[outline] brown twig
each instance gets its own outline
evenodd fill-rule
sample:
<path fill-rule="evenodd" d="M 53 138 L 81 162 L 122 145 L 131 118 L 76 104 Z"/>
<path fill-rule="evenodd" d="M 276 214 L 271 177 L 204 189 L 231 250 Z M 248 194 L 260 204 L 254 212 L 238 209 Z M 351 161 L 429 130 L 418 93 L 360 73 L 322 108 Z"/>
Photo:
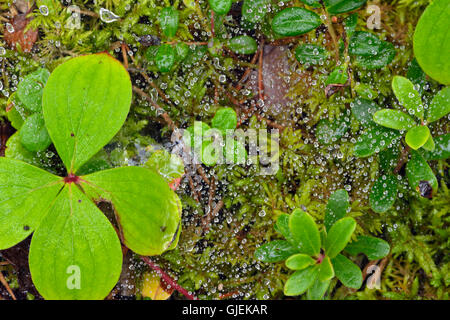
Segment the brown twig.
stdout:
<path fill-rule="evenodd" d="M 129 68 L 128 61 L 127 47 L 123 42 L 121 45 L 122 56 L 123 58 L 123 63 L 126 69 L 128 69 Z"/>
<path fill-rule="evenodd" d="M 209 230 L 212 217 L 216 216 L 217 214 L 222 208 L 224 204 L 223 200 L 220 200 L 216 205 L 213 211 L 208 213 L 202 220 L 203 227 L 203 231 L 206 232 Z"/>
<path fill-rule="evenodd" d="M 404 165 L 407 161 L 408 160 L 408 156 L 410 148 L 409 146 L 406 146 L 402 151 L 401 155 L 399 159 L 396 167 L 393 172 L 395 173 L 393 174 L 398 174 Z"/>
<path fill-rule="evenodd" d="M 167 274 L 157 265 L 147 257 L 143 256 L 141 256 L 141 260 L 145 262 L 150 268 L 157 272 L 160 277 L 169 285 L 174 289 L 184 295 L 187 299 L 192 300 L 197 300 L 197 298 L 181 286 L 171 277 Z"/>
<path fill-rule="evenodd" d="M 4 277 L 1 271 L 0 272 L 0 281 L 6 289 L 8 293 L 9 293 L 13 300 L 17 300 L 15 296 L 8 283 Z"/>
<path fill-rule="evenodd" d="M 235 88 L 236 91 L 240 91 L 242 89 L 243 85 L 246 81 L 248 78 L 248 77 L 252 71 L 252 68 L 248 67 L 244 73 L 241 79 L 238 83 Z M 259 51 L 255 53 L 250 63 L 253 64 L 255 64 L 259 56 Z"/>

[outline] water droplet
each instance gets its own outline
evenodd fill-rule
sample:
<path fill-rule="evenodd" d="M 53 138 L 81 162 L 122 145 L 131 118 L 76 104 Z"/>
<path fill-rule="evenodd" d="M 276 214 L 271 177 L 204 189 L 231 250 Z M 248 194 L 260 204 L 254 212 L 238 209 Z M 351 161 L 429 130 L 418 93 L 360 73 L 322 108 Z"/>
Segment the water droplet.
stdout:
<path fill-rule="evenodd" d="M 9 33 L 13 33 L 15 30 L 12 24 L 8 23 L 6 23 L 6 28 Z"/>
<path fill-rule="evenodd" d="M 0 56 L 4 56 L 6 53 L 6 49 L 4 47 L 0 47 Z"/>
<path fill-rule="evenodd" d="M 48 16 L 49 12 L 49 10 L 47 6 L 43 5 L 42 4 L 39 8 L 40 13 L 44 16 Z"/>
<path fill-rule="evenodd" d="M 100 12 L 99 12 L 101 20 L 106 23 L 110 23 L 115 21 L 119 19 L 120 17 L 109 10 L 108 10 L 104 8 L 100 8 Z"/>

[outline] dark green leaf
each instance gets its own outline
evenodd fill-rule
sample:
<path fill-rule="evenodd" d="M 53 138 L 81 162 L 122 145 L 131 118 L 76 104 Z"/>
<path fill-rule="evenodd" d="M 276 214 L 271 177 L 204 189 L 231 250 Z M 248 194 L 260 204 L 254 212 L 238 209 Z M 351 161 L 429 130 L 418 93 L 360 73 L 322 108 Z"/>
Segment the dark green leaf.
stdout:
<path fill-rule="evenodd" d="M 367 0 L 324 0 L 324 2 L 326 6 L 327 11 L 332 14 L 338 14 L 348 12 L 356 9 L 359 8 L 365 4 Z"/>
<path fill-rule="evenodd" d="M 423 93 L 424 87 L 427 82 L 426 80 L 426 76 L 422 69 L 420 67 L 416 59 L 414 58 L 411 62 L 407 72 L 407 78 L 416 86 L 414 87 L 418 87 L 418 91 L 421 95 Z"/>
<path fill-rule="evenodd" d="M 320 120 L 316 127 L 316 136 L 320 143 L 326 145 L 334 143 L 340 139 L 347 132 L 349 128 L 348 117 L 344 115 L 336 121 L 332 123 L 327 119 Z"/>
<path fill-rule="evenodd" d="M 413 114 L 419 119 L 423 118 L 423 113 L 424 111 L 422 101 L 419 93 L 416 91 L 412 82 L 406 78 L 401 76 L 394 76 L 392 83 L 392 88 L 394 93 L 402 106 L 406 108 L 409 114 Z"/>
<path fill-rule="evenodd" d="M 171 71 L 172 68 L 175 62 L 175 54 L 176 54 L 175 50 L 171 45 L 167 44 L 164 44 L 159 47 L 155 59 L 156 65 L 159 71 L 165 73 Z"/>
<path fill-rule="evenodd" d="M 397 197 L 397 191 L 398 185 L 396 176 L 391 175 L 382 175 L 377 179 L 372 188 L 369 198 L 370 206 L 375 212 L 379 213 L 383 213 L 390 209 L 394 203 Z"/>
<path fill-rule="evenodd" d="M 283 36 L 297 36 L 308 32 L 318 27 L 321 23 L 320 17 L 315 13 L 306 9 L 297 7 L 291 7 L 284 9 L 277 14 L 275 16 L 272 22 L 272 30 L 277 34 Z"/>
<path fill-rule="evenodd" d="M 267 243 L 258 248 L 255 252 L 255 258 L 263 262 L 279 262 L 285 260 L 294 254 L 298 253 L 298 249 L 291 244 L 287 241 L 283 240 L 276 240 Z"/>
<path fill-rule="evenodd" d="M 374 102 L 369 100 L 357 98 L 350 104 L 353 116 L 362 124 L 360 125 L 366 126 L 375 124 L 373 120 L 373 114 L 378 111 L 382 109 Z"/>
<path fill-rule="evenodd" d="M 333 224 L 345 216 L 349 205 L 349 197 L 347 191 L 343 189 L 340 189 L 332 193 L 328 201 L 325 214 L 324 223 L 325 228 L 329 231 Z"/>
<path fill-rule="evenodd" d="M 429 106 L 427 114 L 427 122 L 433 122 L 438 120 L 450 113 L 450 87 L 445 87 L 435 95 Z"/>
<path fill-rule="evenodd" d="M 376 123 L 382 126 L 393 129 L 400 130 L 407 130 L 417 125 L 413 118 L 409 115 L 399 110 L 387 109 L 382 110 L 378 111 L 374 114 L 373 118 Z"/>
<path fill-rule="evenodd" d="M 317 278 L 312 285 L 308 288 L 307 295 L 307 299 L 310 300 L 321 300 L 325 294 L 325 293 L 329 286 L 331 280 L 327 281 L 321 281 Z"/>
<path fill-rule="evenodd" d="M 358 15 L 357 13 L 354 13 L 350 15 L 344 20 L 344 29 L 346 33 L 347 39 L 351 39 L 355 31 L 357 25 Z"/>
<path fill-rule="evenodd" d="M 266 15 L 269 10 L 271 0 L 244 0 L 242 7 L 242 18 L 245 22 L 253 25 L 262 21 Z"/>
<path fill-rule="evenodd" d="M 361 287 L 363 279 L 362 277 L 362 273 L 358 266 L 341 254 L 338 254 L 335 258 L 331 260 L 333 265 L 336 277 L 347 287 L 357 289 Z"/>
<path fill-rule="evenodd" d="M 243 35 L 244 36 L 233 37 L 235 38 L 230 39 L 228 43 L 228 47 L 234 52 L 238 54 L 243 54 L 247 55 L 249 54 L 253 54 L 257 51 L 258 47 L 257 43 L 252 37 Z"/>
<path fill-rule="evenodd" d="M 325 82 L 325 85 L 336 84 L 342 84 L 342 85 L 346 84 L 348 80 L 347 67 L 344 65 L 335 68 L 330 74 L 327 78 Z"/>
<path fill-rule="evenodd" d="M 37 152 L 46 150 L 51 144 L 51 140 L 47 130 L 45 126 L 45 122 L 42 113 L 35 113 L 27 118 L 21 128 L 19 132 L 20 140 L 23 146 L 28 150 L 32 152 Z"/>
<path fill-rule="evenodd" d="M 161 28 L 163 32 L 166 37 L 171 38 L 175 36 L 178 29 L 179 23 L 179 13 L 175 8 L 171 7 L 165 7 L 160 13 L 160 15 L 159 19 Z"/>
<path fill-rule="evenodd" d="M 349 52 L 351 55 L 368 56 L 373 56 L 378 54 L 381 46 L 381 41 L 378 37 L 373 34 L 369 32 L 357 31 L 352 37 L 349 44 Z"/>
<path fill-rule="evenodd" d="M 51 73 L 46 69 L 40 68 L 39 69 L 28 75 L 20 82 L 17 88 L 17 96 L 27 110 L 33 112 L 40 112 L 42 109 L 42 99 L 43 89 Z"/>
<path fill-rule="evenodd" d="M 294 243 L 293 240 L 292 235 L 289 228 L 289 220 L 290 216 L 287 214 L 281 214 L 278 218 L 275 225 L 274 229 L 282 235 L 283 235 L 285 239 L 289 241 L 290 243 Z"/>
<path fill-rule="evenodd" d="M 360 235 L 356 241 L 349 243 L 345 249 L 345 251 L 352 255 L 357 255 L 361 253 L 365 254 L 369 260 L 376 260 L 381 259 L 387 256 L 390 250 L 389 244 L 385 241 L 381 239 L 375 237 Z"/>
<path fill-rule="evenodd" d="M 360 66 L 367 70 L 380 69 L 386 66 L 394 60 L 396 53 L 396 51 L 393 44 L 387 41 L 382 41 L 381 45 L 380 45 L 378 54 L 370 56 L 356 56 L 356 63 Z"/>
<path fill-rule="evenodd" d="M 360 157 L 367 157 L 384 150 L 391 145 L 392 141 L 397 138 L 400 137 L 400 133 L 397 131 L 376 125 L 376 126 L 370 128 L 364 133 L 359 137 L 357 143 L 355 144 L 354 151 L 355 156 Z"/>
<path fill-rule="evenodd" d="M 410 187 L 414 190 L 419 191 L 419 185 L 421 181 L 425 181 L 429 183 L 433 190 L 433 194 L 436 194 L 438 187 L 438 183 L 436 177 L 428 164 L 424 158 L 417 152 L 412 152 L 411 158 L 408 162 L 406 168 L 406 172 L 408 179 Z"/>
<path fill-rule="evenodd" d="M 220 15 L 224 15 L 228 13 L 230 11 L 232 3 L 232 0 L 208 0 L 209 4 L 211 8 L 216 14 Z"/>
<path fill-rule="evenodd" d="M 301 44 L 296 48 L 295 52 L 295 56 L 297 60 L 301 63 L 314 65 L 323 63 L 326 59 L 328 54 L 326 50 L 322 47 L 317 45 L 311 44 Z"/>
<path fill-rule="evenodd" d="M 435 148 L 433 151 L 424 151 L 423 153 L 423 157 L 427 160 L 442 160 L 450 158 L 450 133 L 442 135 L 441 135 L 434 138 Z"/>

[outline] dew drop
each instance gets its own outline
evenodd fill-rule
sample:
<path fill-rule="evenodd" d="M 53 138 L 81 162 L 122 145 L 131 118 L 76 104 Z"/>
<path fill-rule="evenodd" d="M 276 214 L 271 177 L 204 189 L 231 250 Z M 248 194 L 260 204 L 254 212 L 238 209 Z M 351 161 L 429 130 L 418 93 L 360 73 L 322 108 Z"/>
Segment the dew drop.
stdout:
<path fill-rule="evenodd" d="M 100 8 L 100 12 L 99 12 L 101 20 L 106 23 L 111 23 L 119 19 L 120 17 L 109 10 L 108 10 L 104 8 Z"/>

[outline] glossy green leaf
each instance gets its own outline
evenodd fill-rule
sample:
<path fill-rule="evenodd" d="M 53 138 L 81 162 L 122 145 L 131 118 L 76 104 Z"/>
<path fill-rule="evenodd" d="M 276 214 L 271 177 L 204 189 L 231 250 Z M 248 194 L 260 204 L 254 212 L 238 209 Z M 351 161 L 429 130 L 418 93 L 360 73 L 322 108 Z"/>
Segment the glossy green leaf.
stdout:
<path fill-rule="evenodd" d="M 388 109 L 384 109 L 376 112 L 373 116 L 373 120 L 378 124 L 385 127 L 398 130 L 407 130 L 417 125 L 413 118 L 409 115 L 399 110 Z"/>
<path fill-rule="evenodd" d="M 289 7 L 291 8 L 286 8 L 276 14 L 272 21 L 272 30 L 277 34 L 283 36 L 297 36 L 308 32 L 318 27 L 321 23 L 320 17 L 315 13 L 306 9 L 297 7 Z"/>
<path fill-rule="evenodd" d="M 317 45 L 311 44 L 300 44 L 295 50 L 295 56 L 298 61 L 303 64 L 312 64 L 310 65 L 322 64 L 327 58 L 328 54 L 326 50 L 322 47 Z"/>
<path fill-rule="evenodd" d="M 318 280 L 321 281 L 326 281 L 331 280 L 334 276 L 334 270 L 329 257 L 327 256 L 326 255 L 320 265 L 319 270 Z"/>
<path fill-rule="evenodd" d="M 422 147 L 424 149 L 428 151 L 434 151 L 435 149 L 435 145 L 434 140 L 431 134 L 430 134 L 426 142 Z"/>
<path fill-rule="evenodd" d="M 381 259 L 385 257 L 389 254 L 390 248 L 389 244 L 385 241 L 381 239 L 375 237 L 360 235 L 356 241 L 350 242 L 344 250 L 348 253 L 355 256 L 361 253 L 365 254 L 369 260 L 376 260 Z"/>
<path fill-rule="evenodd" d="M 322 300 L 330 284 L 330 280 L 326 281 L 320 281 L 320 280 L 316 278 L 316 279 L 312 285 L 308 288 L 307 295 L 307 299 L 310 300 Z"/>
<path fill-rule="evenodd" d="M 325 145 L 329 144 L 334 143 L 344 136 L 344 134 L 348 131 L 349 127 L 349 123 L 348 118 L 346 115 L 344 115 L 332 123 L 327 119 L 320 120 L 316 127 L 316 136 L 319 142 Z"/>
<path fill-rule="evenodd" d="M 224 15 L 228 13 L 230 11 L 232 3 L 232 0 L 208 0 L 210 7 L 216 14 L 220 15 Z"/>
<path fill-rule="evenodd" d="M 185 170 L 183 160 L 176 154 L 170 153 L 165 150 L 158 150 L 153 153 L 145 164 L 145 168 L 146 167 L 158 173 L 167 181 L 172 181 L 173 179 L 180 178 L 184 175 Z"/>
<path fill-rule="evenodd" d="M 381 171 L 379 172 L 390 173 L 394 170 L 394 169 L 398 163 L 399 156 L 400 152 L 399 147 L 400 141 L 397 141 L 384 150 L 379 153 L 379 163 Z"/>
<path fill-rule="evenodd" d="M 442 160 L 450 158 L 450 133 L 442 135 L 433 138 L 435 146 L 435 147 L 433 151 L 424 151 L 423 153 L 423 157 L 427 160 Z"/>
<path fill-rule="evenodd" d="M 330 74 L 327 78 L 325 82 L 325 85 L 336 84 L 341 84 L 343 85 L 347 83 L 348 79 L 347 67 L 344 65 L 335 68 Z"/>
<path fill-rule="evenodd" d="M 423 93 L 424 87 L 427 83 L 426 79 L 426 75 L 421 68 L 418 63 L 416 59 L 414 58 L 411 62 L 408 69 L 407 73 L 407 77 L 415 86 L 415 88 L 418 88 L 418 92 L 421 94 Z"/>
<path fill-rule="evenodd" d="M 299 249 L 300 253 L 304 253 L 313 256 L 319 254 L 321 245 L 320 236 L 317 226 L 311 216 L 299 209 L 295 209 L 290 217 L 289 224 L 290 230 L 296 245 Z"/>
<path fill-rule="evenodd" d="M 359 8 L 365 4 L 367 0 L 324 0 L 324 2 L 326 6 L 327 11 L 332 14 L 338 14 L 348 12 L 356 9 Z"/>
<path fill-rule="evenodd" d="M 410 129 L 408 131 L 405 137 L 406 142 L 412 149 L 416 150 L 420 148 L 426 143 L 430 136 L 430 131 L 428 127 L 423 125 L 421 126 L 417 126 Z"/>
<path fill-rule="evenodd" d="M 341 254 L 340 254 L 331 260 L 336 276 L 345 286 L 350 288 L 359 289 L 362 285 L 363 280 L 362 273 L 358 266 Z"/>
<path fill-rule="evenodd" d="M 363 83 L 360 83 L 356 85 L 354 89 L 358 95 L 359 96 L 363 99 L 370 100 L 368 101 L 376 99 L 378 96 L 378 92 L 374 90 L 373 90 L 371 86 Z"/>
<path fill-rule="evenodd" d="M 175 58 L 177 62 L 184 61 L 188 55 L 190 50 L 188 45 L 184 43 L 180 42 L 175 45 Z"/>
<path fill-rule="evenodd" d="M 349 47 L 349 53 L 352 55 L 369 56 L 373 56 L 379 53 L 379 51 L 381 44 L 381 40 L 375 35 L 369 32 L 358 31 L 355 32 L 350 40 Z"/>
<path fill-rule="evenodd" d="M 28 150 L 32 152 L 44 151 L 50 146 L 51 140 L 45 125 L 45 122 L 42 113 L 35 113 L 28 117 L 22 126 L 19 132 L 20 140 L 23 146 Z"/>
<path fill-rule="evenodd" d="M 375 124 L 373 120 L 373 114 L 382 109 L 375 102 L 365 99 L 357 98 L 350 104 L 353 116 L 362 124 L 360 125 L 366 126 Z"/>
<path fill-rule="evenodd" d="M 379 47 L 377 54 L 368 56 L 364 56 L 360 55 L 356 56 L 356 64 L 364 69 L 369 70 L 379 69 L 383 68 L 389 64 L 393 61 L 396 55 L 396 51 L 394 45 L 387 41 L 382 41 Z"/>
<path fill-rule="evenodd" d="M 369 198 L 370 208 L 371 206 L 372 210 L 378 213 L 383 213 L 392 207 L 397 197 L 398 182 L 396 177 L 392 175 L 381 175 L 375 182 L 371 190 Z"/>
<path fill-rule="evenodd" d="M 180 224 L 181 214 L 181 203 L 177 196 L 169 187 L 166 181 L 157 173 L 143 167 L 122 167 L 94 173 L 83 177 L 82 187 L 92 199 L 102 199 L 112 202 L 119 223 L 122 239 L 125 245 L 135 252 L 142 255 L 157 255 L 162 253 L 170 247 L 174 240 Z"/>
<path fill-rule="evenodd" d="M 424 158 L 417 152 L 412 152 L 411 158 L 408 162 L 406 168 L 406 172 L 410 187 L 414 190 L 419 191 L 419 186 L 422 181 L 426 182 L 430 184 L 433 190 L 434 195 L 437 191 L 438 187 L 438 183 L 436 177 L 428 164 Z"/>
<path fill-rule="evenodd" d="M 324 226 L 328 232 L 335 222 L 345 217 L 347 210 L 349 206 L 349 197 L 347 191 L 343 189 L 340 189 L 332 193 L 327 203 L 324 221 Z"/>
<path fill-rule="evenodd" d="M 314 282 L 318 275 L 318 266 L 311 266 L 301 270 L 297 271 L 291 275 L 285 284 L 284 289 L 284 294 L 287 296 L 294 296 L 299 295 L 305 292 Z"/>
<path fill-rule="evenodd" d="M 17 96 L 27 110 L 33 112 L 40 112 L 42 109 L 42 99 L 43 89 L 51 73 L 46 69 L 40 68 L 39 69 L 28 75 L 20 82 L 17 88 Z"/>
<path fill-rule="evenodd" d="M 289 220 L 290 216 L 287 214 L 281 214 L 278 218 L 274 227 L 274 229 L 282 235 L 283 235 L 285 239 L 289 241 L 290 243 L 294 243 L 291 232 L 289 228 Z"/>
<path fill-rule="evenodd" d="M 220 108 L 215 114 L 211 122 L 213 128 L 219 129 L 225 135 L 227 130 L 235 130 L 237 125 L 237 116 L 235 110 L 231 108 Z"/>
<path fill-rule="evenodd" d="M 263 262 L 277 262 L 284 261 L 292 255 L 298 253 L 298 249 L 291 244 L 287 241 L 283 240 L 276 240 L 264 244 L 258 248 L 255 252 L 255 258 Z"/>
<path fill-rule="evenodd" d="M 326 240 L 324 247 L 326 255 L 331 258 L 333 258 L 339 254 L 345 247 L 350 239 L 356 227 L 356 222 L 353 218 L 349 217 L 345 217 L 335 222 L 328 232 Z"/>
<path fill-rule="evenodd" d="M 72 184 L 65 186 L 52 205 L 47 215 L 35 232 L 31 242 L 29 260 L 31 274 L 34 284 L 42 296 L 47 299 L 58 299 L 62 300 L 71 299 L 102 299 L 106 297 L 118 281 L 122 267 L 122 252 L 120 242 L 112 225 L 99 209 L 83 194 L 77 186 Z"/>
<path fill-rule="evenodd" d="M 52 202 L 62 187 L 61 178 L 21 161 L 13 159 L 0 157 L 0 250 L 6 249 L 15 245 L 26 238 L 40 225 L 41 221 L 47 213 Z"/>
<path fill-rule="evenodd" d="M 24 109 L 23 105 L 17 97 L 17 91 L 10 95 L 6 104 L 7 107 L 5 111 L 9 122 L 11 123 L 11 126 L 17 130 L 19 130 L 23 124 L 25 119 L 25 116 L 23 111 Z"/>
<path fill-rule="evenodd" d="M 253 54 L 257 51 L 258 47 L 257 41 L 252 38 L 253 37 L 243 35 L 243 36 L 234 37 L 228 41 L 228 47 L 234 52 L 238 54 L 242 54 L 246 55 Z"/>
<path fill-rule="evenodd" d="M 390 129 L 376 125 L 376 126 L 370 128 L 359 137 L 357 143 L 355 144 L 354 151 L 355 156 L 360 157 L 367 157 L 384 150 L 389 147 L 394 140 L 401 136 L 399 132 L 395 130 Z"/>
<path fill-rule="evenodd" d="M 290 256 L 286 261 L 286 265 L 289 269 L 294 270 L 301 270 L 315 263 L 315 260 L 308 255 L 304 254 L 297 254 Z"/>
<path fill-rule="evenodd" d="M 244 21 L 253 25 L 262 21 L 266 15 L 269 10 L 271 0 L 244 0 L 242 7 L 242 18 Z"/>
<path fill-rule="evenodd" d="M 414 54 L 419 64 L 426 74 L 435 80 L 445 85 L 450 85 L 450 35 L 448 31 L 450 28 L 450 4 L 448 0 L 434 0 L 425 10 L 419 20 L 415 29 L 413 42 L 414 46 Z"/>
<path fill-rule="evenodd" d="M 161 10 L 159 18 L 161 28 L 164 35 L 170 39 L 171 38 L 175 36 L 178 29 L 179 23 L 179 13 L 175 8 L 171 7 L 166 7 Z"/>
<path fill-rule="evenodd" d="M 43 112 L 47 129 L 59 155 L 69 172 L 75 172 L 113 138 L 125 121 L 130 108 L 132 91 L 130 78 L 128 73 L 121 63 L 105 53 L 86 55 L 71 59 L 56 68 L 51 75 L 44 89 L 43 98 Z"/>
<path fill-rule="evenodd" d="M 438 120 L 450 113 L 450 87 L 445 87 L 435 95 L 429 106 L 427 113 L 427 122 L 433 122 Z"/>
<path fill-rule="evenodd" d="M 401 105 L 407 109 L 409 113 L 415 115 L 419 119 L 423 118 L 423 113 L 424 111 L 422 101 L 419 92 L 416 91 L 412 82 L 406 78 L 401 76 L 394 76 L 392 83 L 392 88 L 394 93 L 399 101 Z"/>
<path fill-rule="evenodd" d="M 173 45 L 166 44 L 162 44 L 158 49 L 157 53 L 155 57 L 155 62 L 157 67 L 159 71 L 165 73 L 171 71 L 172 68 L 175 62 L 175 53 L 176 55 L 175 49 L 171 46 Z"/>

